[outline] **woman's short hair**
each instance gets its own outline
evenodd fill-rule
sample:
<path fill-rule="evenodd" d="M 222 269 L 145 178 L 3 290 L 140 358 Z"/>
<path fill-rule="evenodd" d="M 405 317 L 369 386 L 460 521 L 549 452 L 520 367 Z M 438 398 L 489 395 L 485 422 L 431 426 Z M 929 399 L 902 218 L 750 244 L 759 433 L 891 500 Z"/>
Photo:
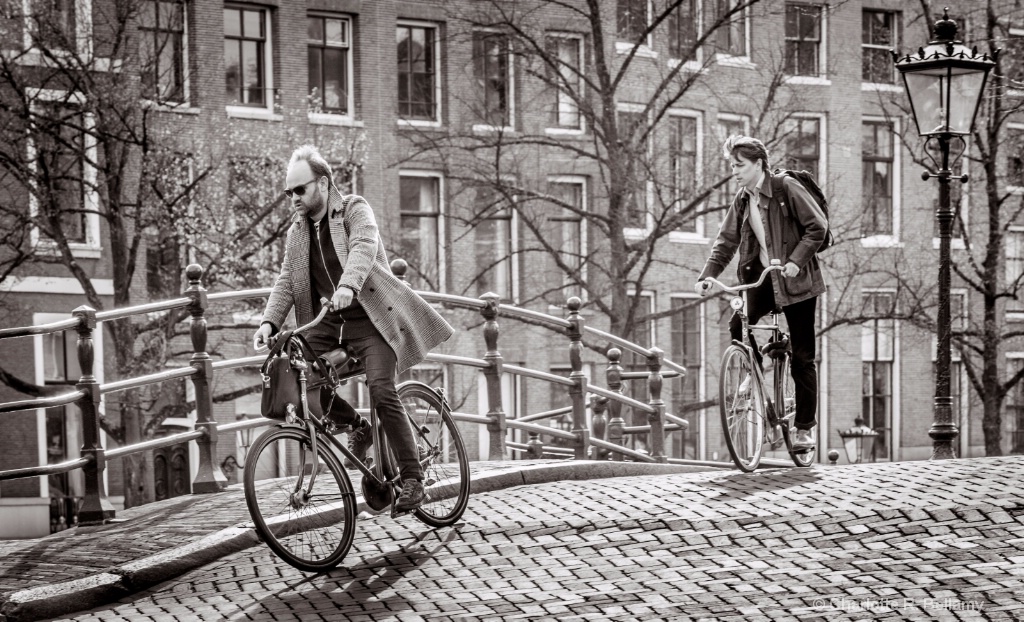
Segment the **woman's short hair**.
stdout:
<path fill-rule="evenodd" d="M 289 163 L 290 165 L 300 160 L 306 161 L 318 181 L 322 177 L 326 177 L 328 181 L 329 185 L 333 185 L 333 178 L 331 168 L 326 159 L 322 156 L 314 145 L 308 144 L 299 147 L 294 150 Z"/>
<path fill-rule="evenodd" d="M 732 157 L 737 154 L 753 162 L 762 161 L 762 167 L 768 171 L 768 152 L 763 142 L 755 138 L 742 135 L 730 135 L 726 140 L 723 146 L 723 153 L 726 158 Z"/>

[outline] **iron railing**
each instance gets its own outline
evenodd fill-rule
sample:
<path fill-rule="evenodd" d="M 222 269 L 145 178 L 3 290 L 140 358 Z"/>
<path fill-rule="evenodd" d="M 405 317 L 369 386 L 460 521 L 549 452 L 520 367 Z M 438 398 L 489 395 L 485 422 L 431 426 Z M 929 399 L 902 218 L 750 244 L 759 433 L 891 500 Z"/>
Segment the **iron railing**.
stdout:
<path fill-rule="evenodd" d="M 56 464 L 0 471 L 0 481 L 49 475 L 80 469 L 84 472 L 84 498 L 78 514 L 80 524 L 103 522 L 116 514 L 106 494 L 102 476 L 110 460 L 193 440 L 198 444 L 199 465 L 192 487 L 194 493 L 220 492 L 228 483 L 216 459 L 218 435 L 275 423 L 268 419 L 248 419 L 220 425 L 214 418 L 210 385 L 216 371 L 259 366 L 265 357 L 251 356 L 214 362 L 207 352 L 207 310 L 211 302 L 221 303 L 269 296 L 270 288 L 208 294 L 202 283 L 203 268 L 194 264 L 186 267 L 187 287 L 180 298 L 98 313 L 86 305 L 72 311 L 73 318 L 45 325 L 0 329 L 0 339 L 40 335 L 73 329 L 78 333 L 77 355 L 82 375 L 73 390 L 63 395 L 0 403 L 0 414 L 76 403 L 82 414 L 83 442 L 81 457 Z M 487 382 L 487 415 L 453 412 L 455 420 L 486 426 L 489 436 L 489 460 L 506 460 L 511 449 L 534 459 L 544 456 L 701 464 L 705 462 L 667 458 L 665 452 L 665 433 L 686 430 L 688 422 L 667 412 L 661 395 L 664 378 L 685 375 L 685 368 L 664 358 L 662 349 L 644 347 L 586 325 L 580 313 L 581 301 L 574 297 L 567 301 L 567 319 L 500 303 L 497 294 L 486 294 L 478 299 L 432 292 L 417 292 L 426 300 L 447 307 L 479 311 L 484 319 L 483 331 L 486 350 L 482 358 L 431 353 L 426 360 L 481 369 Z M 95 379 L 93 335 L 99 322 L 186 308 L 190 316 L 190 338 L 193 352 L 187 367 L 101 384 Z M 196 429 L 108 450 L 100 444 L 100 402 L 106 394 L 182 378 L 191 378 L 195 392 Z M 505 364 L 498 347 L 499 336 L 498 317 L 523 320 L 561 331 L 568 337 L 569 376 Z M 505 373 L 566 386 L 571 405 L 559 409 L 513 418 L 507 417 L 502 403 L 501 380 Z M 607 350 L 606 388 L 589 383 L 583 369 L 584 334 L 615 344 Z M 648 398 L 646 403 L 623 394 L 623 378 L 647 378 Z M 620 363 L 623 349 L 645 357 L 648 371 L 624 373 Z M 623 406 L 647 414 L 647 425 L 627 426 L 622 416 Z M 625 447 L 628 435 L 649 434 L 649 453 Z M 571 414 L 570 431 L 544 425 L 537 422 Z M 526 430 L 528 443 L 516 443 L 506 439 L 509 429 Z M 391 263 L 394 274 L 404 280 L 407 266 L 401 259 Z M 540 437 L 562 439 L 562 446 L 544 445 Z M 592 409 L 591 424 L 587 425 L 586 408 Z"/>

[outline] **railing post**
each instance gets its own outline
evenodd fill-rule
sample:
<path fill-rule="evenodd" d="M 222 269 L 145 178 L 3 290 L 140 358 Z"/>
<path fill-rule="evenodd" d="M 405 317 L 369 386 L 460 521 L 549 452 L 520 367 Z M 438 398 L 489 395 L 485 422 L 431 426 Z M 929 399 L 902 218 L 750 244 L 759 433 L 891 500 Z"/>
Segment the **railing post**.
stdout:
<path fill-rule="evenodd" d="M 579 297 L 573 296 L 567 300 L 567 306 L 570 312 L 568 319 L 570 326 L 566 331 L 570 339 L 569 355 L 571 370 L 569 378 L 574 384 L 569 390 L 571 401 L 573 424 L 572 432 L 576 435 L 576 442 L 574 458 L 579 460 L 586 459 L 590 443 L 590 433 L 586 425 L 586 406 L 585 402 L 586 386 L 586 377 L 582 370 L 582 352 L 583 348 L 582 339 L 584 321 L 579 312 L 582 303 Z"/>
<path fill-rule="evenodd" d="M 621 416 L 622 404 L 615 400 L 609 400 L 608 442 L 621 446 L 625 445 L 623 430 L 625 423 Z M 621 378 L 622 368 L 620 364 L 621 350 L 613 347 L 607 350 L 608 365 L 606 371 L 606 381 L 608 390 L 622 394 L 622 382 Z M 611 460 L 616 461 L 624 461 L 624 455 L 616 452 L 611 452 Z"/>
<path fill-rule="evenodd" d="M 664 420 L 665 404 L 661 397 L 663 382 L 661 371 L 664 352 L 656 347 L 651 347 L 651 355 L 647 358 L 649 401 L 649 405 L 654 408 L 654 412 L 648 413 L 648 421 L 650 425 L 651 456 L 658 462 L 667 462 L 667 457 L 665 453 L 665 441 Z"/>
<path fill-rule="evenodd" d="M 499 327 L 497 321 L 498 306 L 500 298 L 497 294 L 489 292 L 480 297 L 486 303 L 481 312 L 485 319 L 484 332 L 485 342 L 487 350 L 484 359 L 490 364 L 484 371 L 487 386 L 488 404 L 487 416 L 490 420 L 486 427 L 489 433 L 489 460 L 506 460 L 506 415 L 503 409 L 502 401 L 501 380 L 503 372 L 503 359 L 498 349 Z"/>
<path fill-rule="evenodd" d="M 528 435 L 527 449 L 526 454 L 529 459 L 543 459 L 543 443 L 540 439 L 539 433 L 529 430 Z"/>
<path fill-rule="evenodd" d="M 115 516 L 115 509 L 107 498 L 103 478 L 106 465 L 105 451 L 100 442 L 100 419 L 99 406 L 101 402 L 100 388 L 93 372 L 95 355 L 93 333 L 96 327 L 96 310 L 84 305 L 75 309 L 71 314 L 79 320 L 77 328 L 77 355 L 82 375 L 75 387 L 87 394 L 77 402 L 81 412 L 83 431 L 83 446 L 80 454 L 91 461 L 83 467 L 85 493 L 82 506 L 79 510 L 79 524 L 101 523 Z"/>
<path fill-rule="evenodd" d="M 592 437 L 601 440 L 606 440 L 607 424 L 605 414 L 607 407 L 608 399 L 597 395 L 590 396 L 590 404 L 592 415 Z M 593 447 L 591 458 L 597 460 L 606 460 L 608 452 L 605 448 Z"/>
<path fill-rule="evenodd" d="M 197 264 L 190 264 L 186 269 L 188 284 L 185 294 L 191 299 L 190 308 L 191 319 L 190 333 L 193 349 L 190 365 L 198 372 L 192 376 L 195 393 L 197 419 L 195 427 L 204 431 L 204 436 L 197 439 L 199 451 L 199 462 L 197 475 L 193 483 L 193 493 L 211 493 L 221 491 L 228 483 L 216 459 L 218 438 L 218 427 L 213 415 L 213 408 L 210 382 L 213 377 L 212 359 L 206 351 L 207 339 L 207 329 L 205 315 L 207 304 L 207 293 L 201 282 L 204 270 Z"/>

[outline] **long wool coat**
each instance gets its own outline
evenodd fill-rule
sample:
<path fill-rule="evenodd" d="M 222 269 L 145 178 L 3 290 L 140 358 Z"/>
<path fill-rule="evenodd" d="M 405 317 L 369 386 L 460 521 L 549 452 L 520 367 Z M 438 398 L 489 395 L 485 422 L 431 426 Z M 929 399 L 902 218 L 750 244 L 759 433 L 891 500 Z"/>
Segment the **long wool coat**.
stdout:
<path fill-rule="evenodd" d="M 344 272 L 339 284 L 353 290 L 373 324 L 396 353 L 398 373 L 422 361 L 430 350 L 451 337 L 453 329 L 438 312 L 391 272 L 385 251 L 372 210 L 366 200 L 356 195 L 342 195 L 332 185 L 328 199 L 329 226 L 334 247 Z M 285 253 L 281 269 L 262 318 L 280 329 L 294 305 L 296 323 L 301 326 L 313 320 L 309 270 L 310 242 L 309 229 L 303 216 L 297 216 L 288 232 Z"/>

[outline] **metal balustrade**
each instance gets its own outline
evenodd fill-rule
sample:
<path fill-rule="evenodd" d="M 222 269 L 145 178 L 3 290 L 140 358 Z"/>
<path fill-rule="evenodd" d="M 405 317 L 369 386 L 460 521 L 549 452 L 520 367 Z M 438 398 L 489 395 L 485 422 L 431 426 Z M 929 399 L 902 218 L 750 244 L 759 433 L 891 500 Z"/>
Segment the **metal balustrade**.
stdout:
<path fill-rule="evenodd" d="M 660 349 L 643 347 L 606 332 L 584 325 L 579 297 L 567 300 L 567 319 L 502 303 L 494 293 L 472 298 L 433 292 L 416 292 L 426 300 L 444 307 L 472 310 L 482 314 L 485 351 L 482 359 L 431 352 L 426 360 L 483 370 L 487 392 L 486 415 L 453 412 L 456 421 L 486 426 L 489 436 L 489 460 L 505 460 L 512 449 L 534 459 L 544 456 L 700 464 L 720 464 L 666 458 L 665 433 L 687 430 L 686 420 L 666 412 L 661 393 L 664 378 L 685 375 L 685 367 L 665 359 Z M 206 313 L 211 302 L 224 303 L 269 296 L 271 288 L 208 293 L 202 284 L 203 268 L 194 264 L 185 268 L 188 285 L 180 298 L 100 312 L 83 305 L 74 310 L 72 319 L 36 326 L 0 329 L 0 339 L 40 335 L 74 329 L 78 334 L 77 355 L 82 375 L 74 390 L 62 395 L 0 403 L 0 414 L 75 403 L 81 409 L 84 440 L 80 458 L 56 464 L 0 471 L 0 480 L 43 476 L 83 469 L 86 493 L 79 514 L 79 524 L 98 523 L 114 517 L 115 512 L 106 495 L 102 476 L 110 460 L 193 440 L 198 443 L 199 465 L 192 487 L 195 494 L 221 491 L 228 483 L 216 459 L 219 435 L 269 425 L 275 420 L 246 419 L 224 424 L 215 421 L 210 384 L 216 372 L 261 365 L 265 356 L 250 356 L 214 362 L 206 351 L 207 335 Z M 121 320 L 141 315 L 187 308 L 189 314 L 192 354 L 187 367 L 99 384 L 95 379 L 93 335 L 99 322 Z M 196 429 L 109 450 L 101 446 L 99 405 L 106 394 L 187 377 L 195 388 Z M 499 348 L 499 317 L 525 321 L 564 333 L 568 338 L 569 375 L 565 376 L 504 363 Z M 502 404 L 501 379 L 505 373 L 565 386 L 570 406 L 509 419 Z M 606 387 L 591 384 L 583 372 L 584 334 L 614 344 L 607 352 Z M 648 394 L 646 403 L 623 394 L 623 379 L 647 379 Z M 620 361 L 624 349 L 646 358 L 647 372 L 623 372 Z M 624 406 L 647 414 L 647 425 L 626 425 L 621 413 Z M 626 448 L 627 435 L 649 434 L 650 452 Z M 570 415 L 571 430 L 558 429 L 537 422 Z M 509 429 L 525 430 L 530 438 L 526 444 L 507 440 Z M 407 265 L 399 258 L 391 263 L 394 274 L 404 281 Z M 568 446 L 544 445 L 540 437 L 563 439 Z M 589 407 L 592 417 L 588 428 L 586 412 Z"/>

